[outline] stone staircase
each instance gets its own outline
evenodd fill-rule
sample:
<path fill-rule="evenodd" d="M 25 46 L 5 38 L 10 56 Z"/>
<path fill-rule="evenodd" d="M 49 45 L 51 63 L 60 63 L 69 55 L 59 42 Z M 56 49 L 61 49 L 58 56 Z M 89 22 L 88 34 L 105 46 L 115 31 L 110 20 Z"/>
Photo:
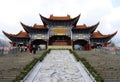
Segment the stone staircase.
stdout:
<path fill-rule="evenodd" d="M 23 66 L 24 67 L 31 61 L 36 57 L 39 57 L 41 55 L 34 55 L 30 54 L 27 52 L 23 53 L 21 53 L 16 55 L 16 54 L 1 55 L 0 56 L 0 82 L 11 82 L 15 79 L 18 74 L 19 76 L 19 73 L 23 70 Z M 37 53 L 40 54 L 41 54 L 41 52 Z"/>

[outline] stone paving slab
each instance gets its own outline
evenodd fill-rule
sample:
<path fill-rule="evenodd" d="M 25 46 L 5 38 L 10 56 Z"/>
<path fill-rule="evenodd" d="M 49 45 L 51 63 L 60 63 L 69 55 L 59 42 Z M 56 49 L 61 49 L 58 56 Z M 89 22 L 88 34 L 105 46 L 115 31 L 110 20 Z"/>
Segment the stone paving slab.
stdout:
<path fill-rule="evenodd" d="M 69 51 L 70 50 L 53 50 L 48 54 L 47 55 L 43 61 L 44 62 L 42 62 L 31 71 L 29 76 L 25 78 L 22 82 L 95 82 L 97 81 L 93 81 L 95 80 L 89 76 L 91 75 L 87 72 L 82 63 L 77 62 L 73 56 Z M 33 76 L 32 78 L 30 77 Z"/>

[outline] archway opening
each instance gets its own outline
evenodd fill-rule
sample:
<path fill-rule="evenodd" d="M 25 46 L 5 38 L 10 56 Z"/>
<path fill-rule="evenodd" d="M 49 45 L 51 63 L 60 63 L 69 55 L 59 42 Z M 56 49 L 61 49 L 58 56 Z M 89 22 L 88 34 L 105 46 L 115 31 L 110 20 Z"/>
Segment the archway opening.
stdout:
<path fill-rule="evenodd" d="M 76 49 L 85 50 L 86 46 L 88 45 L 88 41 L 84 40 L 75 40 L 77 41 L 73 41 L 73 49 Z"/>
<path fill-rule="evenodd" d="M 43 40 L 39 39 L 36 39 L 32 41 L 31 44 L 31 51 L 34 53 L 36 53 L 37 50 L 46 49 L 47 49 L 47 42 Z"/>
<path fill-rule="evenodd" d="M 60 36 L 59 34 L 59 36 L 55 35 L 49 38 L 49 45 L 51 45 L 56 46 L 54 45 L 58 46 L 62 46 L 71 45 L 71 38 L 69 36 L 63 35 Z"/>

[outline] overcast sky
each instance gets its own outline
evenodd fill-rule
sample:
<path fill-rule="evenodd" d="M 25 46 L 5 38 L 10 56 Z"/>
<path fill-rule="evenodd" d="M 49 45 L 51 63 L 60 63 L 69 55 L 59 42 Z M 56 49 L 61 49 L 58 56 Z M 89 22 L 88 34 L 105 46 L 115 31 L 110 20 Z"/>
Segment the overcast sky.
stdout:
<path fill-rule="evenodd" d="M 2 31 L 3 30 L 9 33 L 15 34 L 24 29 L 22 27 L 20 24 L 20 21 L 27 25 L 29 25 L 31 26 L 36 23 L 39 24 L 43 24 L 41 20 L 40 19 L 39 14 L 41 14 L 46 17 L 49 17 L 51 13 L 52 14 L 56 16 L 66 16 L 67 14 L 71 15 L 72 18 L 78 16 L 80 13 L 81 15 L 81 16 L 77 24 L 79 25 L 81 24 L 85 24 L 89 26 L 96 24 L 97 22 L 101 22 L 100 23 L 96 31 L 98 30 L 102 32 L 100 33 L 107 34 L 108 34 L 118 31 L 117 35 L 112 39 L 113 41 L 120 42 L 120 40 L 117 40 L 118 38 L 120 39 L 120 4 L 120 0 L 0 0 L 0 36 L 3 36 Z"/>

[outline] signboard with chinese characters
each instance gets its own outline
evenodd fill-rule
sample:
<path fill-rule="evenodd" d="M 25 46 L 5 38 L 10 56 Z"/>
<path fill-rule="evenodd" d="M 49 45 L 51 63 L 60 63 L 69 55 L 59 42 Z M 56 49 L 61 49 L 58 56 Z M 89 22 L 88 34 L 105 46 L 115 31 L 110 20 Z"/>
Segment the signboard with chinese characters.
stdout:
<path fill-rule="evenodd" d="M 68 32 L 68 28 L 67 28 L 60 26 L 58 27 L 52 28 L 51 34 L 56 35 L 66 35 Z"/>
<path fill-rule="evenodd" d="M 84 39 L 83 35 L 84 36 L 83 34 L 79 34 L 78 37 L 78 39 Z"/>
<path fill-rule="evenodd" d="M 39 34 L 37 34 L 36 37 L 36 39 L 42 39 L 43 37 L 43 35 Z"/>
<path fill-rule="evenodd" d="M 74 40 L 81 39 L 89 40 L 87 39 L 89 39 L 89 35 L 85 34 L 74 34 L 73 37 Z"/>
<path fill-rule="evenodd" d="M 36 35 L 32 35 L 32 39 L 44 39 L 46 37 L 44 35 L 40 34 L 34 34 Z"/>

